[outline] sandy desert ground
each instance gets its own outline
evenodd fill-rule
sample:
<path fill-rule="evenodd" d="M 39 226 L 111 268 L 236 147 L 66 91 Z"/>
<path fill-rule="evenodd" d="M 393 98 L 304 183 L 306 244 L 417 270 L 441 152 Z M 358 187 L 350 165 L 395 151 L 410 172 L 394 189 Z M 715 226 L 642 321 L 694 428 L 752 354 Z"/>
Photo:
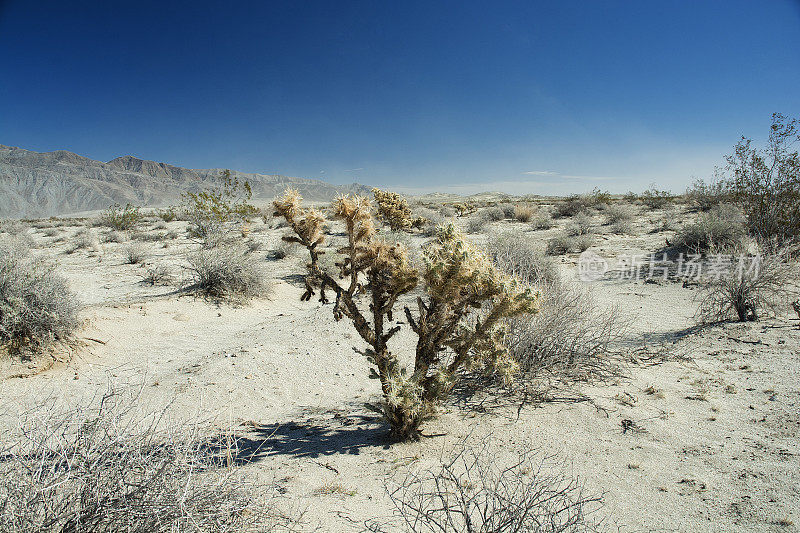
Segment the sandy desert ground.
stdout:
<path fill-rule="evenodd" d="M 606 531 L 796 531 L 800 520 L 800 335 L 797 319 L 788 316 L 747 323 L 731 323 L 695 329 L 695 290 L 676 281 L 658 283 L 621 279 L 604 279 L 586 284 L 602 309 L 618 306 L 630 323 L 613 356 L 621 367 L 618 377 L 562 386 L 548 401 L 521 406 L 515 398 L 482 397 L 450 400 L 419 442 L 387 445 L 384 425 L 363 403 L 380 399 L 378 382 L 366 379 L 369 364 L 354 348 L 363 348 L 349 321 L 334 322 L 330 307 L 300 300 L 303 256 L 299 250 L 279 260 L 272 257 L 286 231 L 273 220 L 252 222 L 249 238 L 262 244 L 255 253 L 273 284 L 270 294 L 241 304 L 217 302 L 175 289 L 185 273 L 185 254 L 199 246 L 186 236 L 186 222 L 150 220 L 141 231 L 164 234 L 159 240 L 141 242 L 147 248 L 144 264 L 125 264 L 125 242 L 103 242 L 104 228 L 94 228 L 99 243 L 67 254 L 70 244 L 88 221 L 78 220 L 54 229 L 30 227 L 26 232 L 36 241 L 35 253 L 50 256 L 85 305 L 76 344 L 62 348 L 56 362 L 4 362 L 0 401 L 7 424 L 19 413 L 43 404 L 69 406 L 92 402 L 110 387 L 137 391 L 137 408 L 146 412 L 167 406 L 175 419 L 203 419 L 220 428 L 232 428 L 255 453 L 246 468 L 277 484 L 277 504 L 303 513 L 301 530 L 363 531 L 368 520 L 388 516 L 393 512 L 385 489 L 408 472 L 431 466 L 461 442 L 491 438 L 499 460 L 523 446 L 554 457 L 554 467 L 580 479 L 586 494 L 603 497 L 592 516 Z M 591 250 L 607 258 L 658 251 L 674 231 L 659 229 L 665 218 L 679 224 L 692 218 L 683 205 L 664 211 L 637 206 L 634 235 L 613 235 L 603 224 L 602 214 L 594 214 L 595 242 Z M 516 229 L 541 246 L 569 221 L 557 219 L 555 228 L 537 231 L 529 224 L 507 220 L 489 223 L 484 232 L 470 236 L 480 243 L 488 233 Z M 167 265 L 175 279 L 169 286 L 149 285 L 141 280 L 152 265 Z M 577 253 L 557 257 L 562 276 L 577 284 Z M 413 341 L 408 335 L 398 339 L 398 350 Z M 426 238 L 414 234 L 408 241 L 417 246 Z"/>

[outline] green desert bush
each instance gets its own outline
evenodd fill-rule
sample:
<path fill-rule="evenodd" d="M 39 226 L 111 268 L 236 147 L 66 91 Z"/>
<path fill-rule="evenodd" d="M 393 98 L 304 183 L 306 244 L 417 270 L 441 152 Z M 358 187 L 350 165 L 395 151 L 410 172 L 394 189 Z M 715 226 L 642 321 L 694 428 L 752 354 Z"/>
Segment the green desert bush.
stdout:
<path fill-rule="evenodd" d="M 0 243 L 0 342 L 13 348 L 29 347 L 38 348 L 53 340 L 62 340 L 68 338 L 78 325 L 79 302 L 63 278 L 55 272 L 55 266 L 44 259 L 33 257 L 28 247 L 16 238 L 1 238 Z"/>
<path fill-rule="evenodd" d="M 318 289 L 321 303 L 327 302 L 326 289 L 335 292 L 336 302 L 333 310 L 335 318 L 348 317 L 368 347 L 364 352 L 372 366 L 372 377 L 380 381 L 383 394 L 383 405 L 379 409 L 390 426 L 390 436 L 396 440 L 419 439 L 421 424 L 435 414 L 436 407 L 450 392 L 466 371 L 487 373 L 509 379 L 516 370 L 500 343 L 500 320 L 536 311 L 536 296 L 526 287 L 497 269 L 487 254 L 470 242 L 451 224 L 443 228 L 423 250 L 422 269 L 418 271 L 409 260 L 405 246 L 381 239 L 376 233 L 368 199 L 360 196 L 341 197 L 333 203 L 334 216 L 345 224 L 349 244 L 338 250 L 340 275 L 332 276 L 319 266 L 319 248 L 324 242 L 322 227 L 325 221 L 317 210 L 303 208 L 298 191 L 288 190 L 274 204 L 277 213 L 285 218 L 295 234 L 284 239 L 306 246 L 310 256 L 303 300 L 309 300 Z M 414 290 L 421 281 L 423 291 L 416 299 L 415 312 L 408 306 L 404 307 L 405 321 L 417 337 L 413 370 L 407 370 L 390 348 L 389 341 L 402 327 L 394 317 L 394 308 L 400 298 Z"/>
<path fill-rule="evenodd" d="M 191 192 L 183 194 L 183 211 L 190 222 L 188 230 L 190 237 L 202 240 L 204 247 L 213 247 L 229 243 L 235 239 L 237 235 L 241 233 L 244 222 L 258 213 L 257 209 L 248 203 L 252 196 L 252 191 L 248 181 L 241 182 L 231 174 L 230 170 L 226 170 L 221 173 L 218 184 L 197 193 Z"/>
<path fill-rule="evenodd" d="M 765 242 L 777 239 L 779 244 L 797 241 L 800 235 L 800 158 L 796 145 L 800 140 L 799 119 L 790 119 L 778 113 L 773 115 L 769 136 L 765 148 L 756 148 L 750 139 L 743 138 L 735 147 L 734 153 L 727 157 L 726 175 L 727 186 L 734 201 L 743 209 L 750 234 Z"/>
<path fill-rule="evenodd" d="M 189 255 L 188 260 L 191 279 L 191 289 L 212 297 L 234 299 L 244 299 L 260 296 L 269 291 L 270 284 L 257 258 L 243 246 L 234 244 L 217 246 L 212 248 L 202 249 Z"/>
<path fill-rule="evenodd" d="M 128 203 L 123 207 L 115 203 L 100 215 L 98 222 L 99 225 L 106 226 L 119 231 L 132 229 L 143 220 L 139 207 Z"/>
<path fill-rule="evenodd" d="M 199 424 L 163 423 L 167 415 L 160 411 L 148 416 L 137 415 L 131 406 L 121 405 L 120 395 L 109 394 L 103 397 L 99 407 L 65 410 L 43 407 L 22 415 L 13 430 L 4 433 L 3 456 L 0 465 L 0 530 L 27 533 L 50 531 L 94 533 L 124 531 L 130 533 L 209 531 L 219 532 L 272 531 L 279 524 L 287 527 L 292 521 L 275 512 L 269 498 L 270 487 L 244 474 L 231 461 L 237 451 L 238 439 L 233 435 L 202 435 Z"/>
<path fill-rule="evenodd" d="M 737 206 L 729 204 L 719 204 L 706 213 L 701 214 L 696 222 L 685 225 L 678 233 L 672 247 L 678 250 L 691 253 L 703 253 L 714 248 L 726 248 L 741 247 L 747 233 L 744 217 Z"/>
<path fill-rule="evenodd" d="M 668 191 L 658 189 L 654 187 L 652 187 L 640 194 L 638 200 L 651 209 L 661 209 L 672 204 L 674 199 L 673 195 Z"/>
<path fill-rule="evenodd" d="M 698 210 L 705 212 L 710 210 L 721 203 L 731 203 L 732 199 L 726 183 L 722 180 L 718 179 L 706 184 L 703 180 L 698 179 L 693 184 L 686 192 L 687 201 Z"/>
<path fill-rule="evenodd" d="M 561 473 L 563 466 L 551 458 L 545 458 L 528 447 L 510 456 L 506 465 L 502 459 L 505 451 L 493 445 L 489 439 L 477 445 L 460 444 L 454 453 L 440 458 L 438 465 L 432 468 L 410 471 L 388 483 L 387 490 L 395 513 L 390 519 L 368 521 L 368 530 L 380 533 L 469 533 L 510 532 L 543 533 L 586 533 L 599 530 L 590 517 L 600 509 L 601 501 L 600 497 L 587 497 L 576 480 Z"/>

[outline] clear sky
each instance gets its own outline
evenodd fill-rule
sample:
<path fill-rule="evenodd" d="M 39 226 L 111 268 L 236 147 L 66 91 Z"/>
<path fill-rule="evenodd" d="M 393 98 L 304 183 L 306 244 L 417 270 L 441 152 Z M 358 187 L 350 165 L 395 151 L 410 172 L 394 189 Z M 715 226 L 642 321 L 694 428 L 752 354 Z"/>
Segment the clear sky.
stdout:
<path fill-rule="evenodd" d="M 800 1 L 761 0 L 480 2 L 476 1 L 299 1 L 157 2 L 0 0 L 0 143 L 40 151 L 65 149 L 103 161 L 127 154 L 193 168 L 225 167 L 246 171 L 321 178 L 335 183 L 358 182 L 409 192 L 499 190 L 515 193 L 565 193 L 598 187 L 616 192 L 643 189 L 652 183 L 681 192 L 694 177 L 708 177 L 741 135 L 763 139 L 773 111 L 800 117 Z"/>

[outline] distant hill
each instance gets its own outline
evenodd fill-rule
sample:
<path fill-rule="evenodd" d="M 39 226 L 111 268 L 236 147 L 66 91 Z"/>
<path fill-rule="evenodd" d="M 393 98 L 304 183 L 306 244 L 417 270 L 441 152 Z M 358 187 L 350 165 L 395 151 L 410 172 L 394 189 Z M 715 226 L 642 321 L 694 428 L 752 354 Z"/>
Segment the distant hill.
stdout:
<path fill-rule="evenodd" d="M 144 206 L 164 206 L 178 202 L 182 193 L 189 191 L 195 192 L 213 185 L 223 169 L 188 169 L 129 156 L 119 157 L 106 163 L 94 160 L 63 150 L 41 153 L 0 144 L 0 218 L 30 218 L 51 216 L 103 209 L 114 203 L 124 204 L 128 202 Z M 336 186 L 319 180 L 276 175 L 252 174 L 232 171 L 232 175 L 250 183 L 255 201 L 267 201 L 282 193 L 287 186 L 296 187 L 307 200 L 329 200 L 342 193 L 369 194 L 369 188 L 359 184 Z"/>

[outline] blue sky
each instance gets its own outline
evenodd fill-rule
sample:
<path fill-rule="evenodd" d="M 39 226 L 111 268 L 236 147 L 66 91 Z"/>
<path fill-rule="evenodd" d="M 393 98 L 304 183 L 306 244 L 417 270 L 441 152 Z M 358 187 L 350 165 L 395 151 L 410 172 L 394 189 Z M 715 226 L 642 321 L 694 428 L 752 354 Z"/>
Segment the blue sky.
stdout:
<path fill-rule="evenodd" d="M 501 190 L 514 193 L 565 193 L 600 188 L 617 192 L 643 189 L 652 183 L 681 192 L 694 177 L 708 177 L 741 135 L 763 139 L 773 111 L 800 117 L 800 1 L 719 1 L 447 2 L 300 2 L 119 2 L 0 0 L 0 143 L 41 151 L 67 149 L 102 161 L 126 154 L 193 168 L 226 167 L 238 170 L 320 178 L 336 183 L 357 181 L 407 192 Z"/>

